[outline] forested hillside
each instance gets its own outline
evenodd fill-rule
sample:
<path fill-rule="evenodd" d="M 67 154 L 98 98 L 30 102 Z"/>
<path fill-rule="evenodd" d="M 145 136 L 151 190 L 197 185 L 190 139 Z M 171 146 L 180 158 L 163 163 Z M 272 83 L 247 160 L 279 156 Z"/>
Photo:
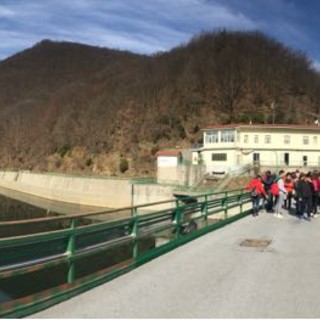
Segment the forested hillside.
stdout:
<path fill-rule="evenodd" d="M 180 146 L 185 147 L 201 142 L 201 126 L 210 123 L 249 123 L 267 123 L 272 121 L 271 105 L 275 106 L 275 123 L 311 123 L 320 111 L 320 74 L 311 68 L 311 63 L 304 54 L 293 50 L 258 32 L 233 32 L 219 31 L 196 36 L 188 43 L 164 53 L 147 56 L 78 44 L 45 40 L 31 48 L 0 62 L 0 167 L 7 168 L 108 174 L 113 175 L 151 175 L 155 168 L 155 154 L 159 148 Z"/>

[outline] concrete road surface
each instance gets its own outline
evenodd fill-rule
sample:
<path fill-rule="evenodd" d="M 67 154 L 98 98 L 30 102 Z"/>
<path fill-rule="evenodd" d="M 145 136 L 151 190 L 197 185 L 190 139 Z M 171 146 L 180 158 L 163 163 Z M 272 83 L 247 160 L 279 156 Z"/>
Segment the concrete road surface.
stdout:
<path fill-rule="evenodd" d="M 213 232 L 160 257 L 121 277 L 60 304 L 33 315 L 32 318 L 320 318 L 320 217 L 311 221 L 301 221 L 293 216 L 286 215 L 282 221 L 272 215 L 264 213 L 257 217 L 249 216 L 226 227 Z M 253 239 L 272 240 L 267 248 L 244 247 L 239 245 L 244 239 Z"/>

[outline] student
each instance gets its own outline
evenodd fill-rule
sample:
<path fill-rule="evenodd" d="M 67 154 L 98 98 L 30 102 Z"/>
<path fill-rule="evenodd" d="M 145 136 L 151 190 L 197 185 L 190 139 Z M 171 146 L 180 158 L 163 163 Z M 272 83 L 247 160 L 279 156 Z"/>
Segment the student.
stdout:
<path fill-rule="evenodd" d="M 277 203 L 275 207 L 275 217 L 279 218 L 283 218 L 283 214 L 282 209 L 284 202 L 284 200 L 287 194 L 287 191 L 284 186 L 284 182 L 283 178 L 285 177 L 285 172 L 284 170 L 280 170 L 279 173 L 279 178 L 277 182 L 277 183 L 279 190 L 279 195 Z"/>
<path fill-rule="evenodd" d="M 274 174 L 272 177 L 272 184 L 270 188 L 271 197 L 270 202 L 271 200 L 271 211 L 269 212 L 274 212 L 274 208 L 276 205 L 278 201 L 279 193 L 279 188 L 277 183 L 278 179 L 276 175 Z"/>
<path fill-rule="evenodd" d="M 252 215 L 254 216 L 258 216 L 260 207 L 260 201 L 261 197 L 266 197 L 266 193 L 264 189 L 263 185 L 261 181 L 261 177 L 262 176 L 258 175 L 256 177 L 252 179 L 244 189 L 246 190 L 250 190 L 251 192 L 251 197 L 253 209 L 253 211 Z"/>
<path fill-rule="evenodd" d="M 311 181 L 311 174 L 310 172 L 306 175 L 302 174 L 301 172 L 300 178 L 297 183 L 296 185 L 296 189 L 297 195 L 296 194 L 299 210 L 299 217 L 310 221 L 310 220 L 312 209 L 313 186 L 313 185 Z"/>
<path fill-rule="evenodd" d="M 299 177 L 295 179 L 294 186 L 295 193 L 296 207 L 296 215 L 300 218 L 304 217 L 303 216 L 303 209 L 302 196 L 303 198 L 302 191 L 302 186 L 304 182 L 305 176 L 305 175 L 302 171 L 301 175 L 299 172 Z"/>
<path fill-rule="evenodd" d="M 317 212 L 319 200 L 320 186 L 319 173 L 316 171 L 314 171 L 311 179 L 313 186 L 313 190 L 312 207 L 312 211 L 311 216 L 316 217 L 316 216 L 318 212 Z"/>
<path fill-rule="evenodd" d="M 291 207 L 292 198 L 293 194 L 294 186 L 294 181 L 292 177 L 291 173 L 287 173 L 284 179 L 284 186 L 287 191 L 287 195 L 285 200 L 284 201 L 284 208 L 288 210 L 290 213 Z"/>
<path fill-rule="evenodd" d="M 270 170 L 267 170 L 265 174 L 262 179 L 263 186 L 267 196 L 267 199 L 265 208 L 268 213 L 272 212 L 273 204 L 273 196 L 271 192 L 271 187 L 273 183 L 273 177 Z"/>

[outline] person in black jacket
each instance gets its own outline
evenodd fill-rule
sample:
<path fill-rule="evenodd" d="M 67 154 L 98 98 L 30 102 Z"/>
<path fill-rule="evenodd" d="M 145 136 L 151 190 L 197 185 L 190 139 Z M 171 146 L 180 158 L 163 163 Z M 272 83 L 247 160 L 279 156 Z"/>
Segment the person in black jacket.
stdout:
<path fill-rule="evenodd" d="M 295 187 L 296 191 L 297 204 L 298 212 L 297 212 L 300 218 L 305 218 L 308 220 L 310 220 L 312 209 L 313 189 L 313 185 L 311 179 L 311 172 L 306 175 L 302 174 L 301 172 L 300 178 L 297 182 Z"/>
<path fill-rule="evenodd" d="M 266 198 L 267 200 L 265 208 L 268 213 L 273 212 L 273 196 L 270 191 L 273 180 L 274 180 L 270 170 L 268 170 L 263 177 L 262 180 L 267 197 Z"/>

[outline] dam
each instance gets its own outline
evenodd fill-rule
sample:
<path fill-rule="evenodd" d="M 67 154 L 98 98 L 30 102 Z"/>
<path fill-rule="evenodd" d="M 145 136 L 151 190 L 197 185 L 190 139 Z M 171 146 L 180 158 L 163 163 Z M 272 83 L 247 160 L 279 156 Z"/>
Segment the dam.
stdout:
<path fill-rule="evenodd" d="M 117 180 L 118 184 L 114 188 L 109 179 L 98 179 L 46 174 L 44 175 L 27 172 L 4 172 L 0 181 L 0 187 L 7 190 L 7 194 L 27 201 L 29 206 L 35 206 L 37 198 L 42 211 L 39 217 L 0 221 L 0 286 L 1 292 L 0 315 L 7 317 L 19 317 L 31 314 L 51 305 L 69 298 L 130 271 L 155 258 L 209 232 L 222 227 L 243 217 L 250 213 L 251 205 L 249 193 L 242 190 L 235 190 L 213 193 L 200 194 L 190 197 L 186 196 L 175 198 L 170 187 L 133 184 L 125 180 Z M 114 208 L 108 209 L 102 205 L 110 205 L 105 199 L 112 199 Z M 120 207 L 122 200 L 124 204 L 132 203 L 132 200 L 144 203 Z M 148 199 L 161 199 L 161 201 L 147 203 Z M 99 206 L 92 207 L 95 198 Z M 72 202 L 79 198 L 78 205 Z M 64 201 L 54 202 L 61 197 Z"/>
<path fill-rule="evenodd" d="M 166 186 L 149 183 L 148 180 L 138 180 L 115 178 L 96 176 L 78 176 L 59 174 L 39 173 L 35 173 L 27 171 L 0 171 L 0 187 L 16 191 L 50 200 L 88 206 L 107 208 L 119 208 L 167 200 L 174 199 L 173 194 L 174 186 Z"/>

